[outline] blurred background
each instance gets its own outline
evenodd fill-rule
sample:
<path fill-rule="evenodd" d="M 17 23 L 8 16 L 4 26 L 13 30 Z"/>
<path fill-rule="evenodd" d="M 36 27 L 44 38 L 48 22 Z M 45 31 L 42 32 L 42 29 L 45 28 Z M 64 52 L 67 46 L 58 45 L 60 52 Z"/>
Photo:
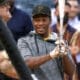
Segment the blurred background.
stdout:
<path fill-rule="evenodd" d="M 29 13 L 30 16 L 31 14 L 32 8 L 37 5 L 40 4 L 48 5 L 49 7 L 53 8 L 54 6 L 54 2 L 57 0 L 15 0 L 15 5 L 19 8 L 28 13 Z M 77 1 L 80 3 L 80 0 Z"/>
<path fill-rule="evenodd" d="M 52 8 L 53 6 L 54 8 L 54 0 L 16 0 L 15 3 L 16 6 L 26 12 L 30 14 L 31 15 L 32 8 L 38 4 L 42 4 L 47 5 Z"/>

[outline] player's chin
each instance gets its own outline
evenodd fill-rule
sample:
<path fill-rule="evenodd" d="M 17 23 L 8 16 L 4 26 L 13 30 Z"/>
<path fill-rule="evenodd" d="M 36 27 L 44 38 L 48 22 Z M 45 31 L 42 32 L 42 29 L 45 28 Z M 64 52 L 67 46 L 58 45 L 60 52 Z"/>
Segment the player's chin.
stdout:
<path fill-rule="evenodd" d="M 37 33 L 41 35 L 44 35 L 45 33 L 45 31 L 38 31 Z"/>

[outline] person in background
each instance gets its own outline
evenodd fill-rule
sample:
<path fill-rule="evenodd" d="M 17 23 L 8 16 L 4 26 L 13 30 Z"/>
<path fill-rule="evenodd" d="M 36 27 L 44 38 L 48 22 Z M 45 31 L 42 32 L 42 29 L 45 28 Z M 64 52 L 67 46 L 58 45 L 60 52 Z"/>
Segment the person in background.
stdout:
<path fill-rule="evenodd" d="M 69 19 L 68 24 L 75 29 L 77 29 L 77 31 L 79 27 L 80 29 L 80 25 L 79 14 L 80 13 L 79 4 L 77 0 L 66 0 L 66 2 L 71 6 L 68 8 L 69 14 Z M 57 23 L 57 18 L 56 11 L 53 7 L 52 11 L 51 16 L 52 14 L 52 18 L 51 27 L 55 24 Z M 66 5 L 66 4 L 65 3 L 65 5 Z"/>
<path fill-rule="evenodd" d="M 80 27 L 80 20 L 78 18 L 79 8 L 79 4 L 77 0 L 67 0 L 67 1 L 70 5 L 71 7 L 69 13 L 69 20 L 68 24 L 73 27 L 73 28 L 78 30 Z"/>
<path fill-rule="evenodd" d="M 31 19 L 29 15 L 25 12 L 15 7 L 14 2 L 15 4 L 15 0 L 8 0 L 10 7 L 10 12 L 12 16 L 11 18 L 7 23 L 8 27 L 11 31 L 15 40 L 17 41 L 20 37 L 27 35 L 32 29 L 33 31 L 33 27 Z"/>
<path fill-rule="evenodd" d="M 54 8 L 51 8 L 51 19 L 52 19 L 51 23 L 51 27 L 57 23 L 57 10 L 59 12 L 56 8 L 57 3 L 58 5 L 58 0 L 53 0 L 54 4 Z M 65 6 L 66 4 L 65 8 L 66 6 L 65 11 L 67 10 L 68 12 L 70 9 L 70 4 L 66 2 L 65 1 Z"/>
<path fill-rule="evenodd" d="M 69 10 L 70 6 L 66 1 L 65 6 L 65 12 L 63 13 L 65 14 L 64 17 L 63 21 L 64 19 L 63 24 L 64 27 L 63 28 L 63 36 L 64 40 L 67 40 L 68 44 L 69 44 L 71 37 L 76 30 L 69 25 L 68 26 L 69 14 Z M 58 2 L 55 6 L 56 10 L 56 13 L 57 23 L 51 27 L 51 30 L 59 35 L 60 33 L 60 22 L 59 11 L 59 7 Z"/>
<path fill-rule="evenodd" d="M 77 70 L 79 78 L 79 80 L 80 80 L 80 32 L 76 31 L 72 37 L 71 41 L 70 42 L 70 49 L 72 53 L 72 56 L 77 66 Z"/>

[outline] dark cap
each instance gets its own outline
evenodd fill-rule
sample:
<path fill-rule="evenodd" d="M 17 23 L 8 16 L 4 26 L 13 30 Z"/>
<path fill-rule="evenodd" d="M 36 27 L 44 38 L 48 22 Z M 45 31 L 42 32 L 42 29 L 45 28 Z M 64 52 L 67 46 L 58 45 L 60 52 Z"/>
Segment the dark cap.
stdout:
<path fill-rule="evenodd" d="M 0 5 L 3 5 L 9 1 L 7 0 L 0 0 Z"/>
<path fill-rule="evenodd" d="M 34 17 L 38 15 L 46 15 L 50 17 L 51 17 L 51 12 L 49 7 L 47 6 L 42 5 L 38 5 L 35 7 L 34 8 L 32 12 L 32 17 Z"/>

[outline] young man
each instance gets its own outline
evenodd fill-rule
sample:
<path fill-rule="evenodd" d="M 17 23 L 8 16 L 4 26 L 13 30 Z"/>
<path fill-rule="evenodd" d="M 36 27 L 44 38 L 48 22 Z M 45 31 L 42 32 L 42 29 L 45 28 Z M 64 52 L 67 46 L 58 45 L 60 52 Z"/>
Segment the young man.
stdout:
<path fill-rule="evenodd" d="M 51 23 L 51 27 L 57 23 L 57 15 L 59 14 L 58 5 L 58 1 L 57 1 L 54 6 L 54 8 L 55 10 L 52 9 L 51 12 L 51 19 L 52 19 Z M 66 2 L 65 3 L 65 10 L 67 13 L 70 9 L 70 4 Z"/>
<path fill-rule="evenodd" d="M 10 7 L 7 0 L 2 0 L 0 3 L 0 17 L 6 22 L 12 17 L 9 11 Z"/>
<path fill-rule="evenodd" d="M 63 80 L 63 77 L 64 71 L 71 76 L 73 75 L 75 69 L 74 65 L 69 57 L 70 56 L 66 54 L 65 56 L 64 54 L 66 53 L 64 52 L 63 56 L 62 58 L 59 52 L 58 47 L 58 45 L 56 48 L 55 44 L 56 45 L 55 43 L 56 39 L 56 34 L 54 32 L 50 32 L 50 31 L 49 27 L 50 29 L 51 18 L 51 14 L 50 10 L 47 6 L 39 5 L 34 8 L 32 13 L 33 23 L 35 31 L 36 32 L 31 33 L 25 37 L 24 37 L 20 39 L 19 39 L 18 43 L 18 47 L 24 60 L 25 60 L 27 64 L 32 71 L 32 73 L 33 73 L 37 76 L 39 80 Z M 62 61 L 62 65 L 61 63 Z"/>
<path fill-rule="evenodd" d="M 57 40 L 57 35 L 55 33 L 51 32 L 50 31 L 49 26 L 51 22 L 51 15 L 50 8 L 46 7 L 48 6 L 39 5 L 37 6 L 33 9 L 32 17 L 33 19 L 33 23 L 35 31 L 36 32 L 32 32 L 28 35 L 20 39 L 19 39 L 18 43 L 18 47 L 25 62 L 29 67 L 31 69 L 32 73 L 36 75 L 38 79 L 39 80 L 65 80 L 63 78 L 64 71 L 72 77 L 74 74 L 75 70 L 75 66 L 73 62 L 71 60 L 69 56 L 69 53 L 68 55 L 64 45 L 64 42 L 60 42 L 61 44 L 61 51 L 59 51 L 59 45 L 55 44 L 56 38 Z M 6 64 L 0 64 L 1 66 L 0 70 L 7 75 L 14 77 L 12 76 L 16 77 L 13 75 L 16 75 L 14 70 L 13 72 L 12 72 L 13 68 L 10 67 L 12 67 L 11 64 L 10 65 L 8 61 L 7 62 Z M 11 72 L 13 73 L 12 75 L 9 73 Z M 4 66 L 9 65 L 6 67 Z M 5 71 L 6 69 L 6 73 Z"/>
<path fill-rule="evenodd" d="M 12 17 L 9 10 L 10 8 L 10 7 L 7 0 L 0 0 L 0 18 L 2 18 L 2 19 L 6 24 L 9 19 L 10 21 L 11 16 Z M 4 47 L 1 47 L 1 42 L 0 45 L 0 63 L 4 61 L 1 60 L 5 60 L 3 58 L 4 52 L 6 55 L 6 52 L 4 51 Z M 1 72 L 0 70 L 0 80 L 15 80 L 11 78 L 2 73 Z M 1 66 L 0 65 L 0 67 L 1 67 Z"/>

